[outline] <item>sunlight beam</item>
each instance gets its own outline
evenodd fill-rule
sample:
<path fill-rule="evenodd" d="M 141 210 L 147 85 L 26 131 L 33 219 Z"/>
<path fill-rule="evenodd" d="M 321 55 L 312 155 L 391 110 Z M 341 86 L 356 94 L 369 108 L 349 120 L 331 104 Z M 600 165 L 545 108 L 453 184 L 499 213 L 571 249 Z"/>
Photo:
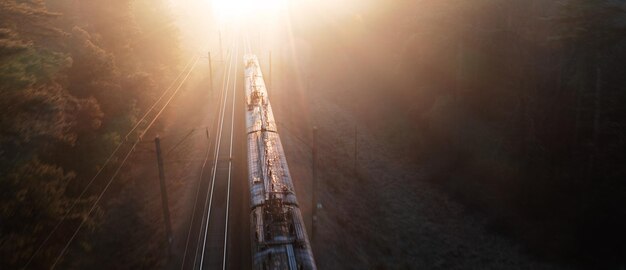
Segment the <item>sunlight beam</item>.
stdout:
<path fill-rule="evenodd" d="M 220 23 L 232 23 L 242 21 L 246 21 L 264 19 L 270 18 L 275 16 L 287 9 L 287 0 L 209 0 L 211 3 L 212 13 Z"/>

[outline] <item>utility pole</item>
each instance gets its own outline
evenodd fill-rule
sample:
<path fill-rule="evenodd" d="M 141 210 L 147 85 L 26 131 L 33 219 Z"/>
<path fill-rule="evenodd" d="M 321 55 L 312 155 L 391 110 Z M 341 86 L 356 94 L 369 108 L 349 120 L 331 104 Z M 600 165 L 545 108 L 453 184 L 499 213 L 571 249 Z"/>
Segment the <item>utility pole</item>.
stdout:
<path fill-rule="evenodd" d="M 269 84 L 269 88 L 267 89 L 271 89 L 273 84 L 272 83 L 272 53 L 270 49 L 269 54 Z M 268 92 L 268 98 L 269 96 L 269 90 Z"/>
<path fill-rule="evenodd" d="M 209 72 L 210 88 L 211 94 L 213 91 L 213 85 L 212 68 L 212 63 L 211 52 L 208 53 L 209 68 Z"/>
<path fill-rule="evenodd" d="M 311 241 L 313 241 L 315 235 L 317 219 L 317 211 L 318 207 L 317 196 L 317 128 L 315 125 L 313 128 L 312 152 L 312 208 L 313 206 L 312 213 L 312 224 Z"/>
<path fill-rule="evenodd" d="M 355 123 L 354 130 L 354 170 L 355 176 L 357 172 L 358 160 L 358 129 L 356 124 Z"/>
<path fill-rule="evenodd" d="M 222 62 L 224 61 L 223 54 L 222 42 L 221 29 L 218 34 L 219 34 L 219 40 L 220 56 L 220 61 Z"/>
<path fill-rule="evenodd" d="M 160 143 L 160 138 L 157 136 L 155 139 L 156 151 L 157 155 L 157 159 L 159 174 L 160 186 L 162 197 L 162 204 L 165 226 L 168 245 L 168 256 L 171 256 L 172 252 L 172 248 L 171 248 L 173 240 L 172 235 L 172 230 L 171 226 L 169 209 L 168 204 L 167 191 L 166 187 L 164 171 L 162 155 Z"/>

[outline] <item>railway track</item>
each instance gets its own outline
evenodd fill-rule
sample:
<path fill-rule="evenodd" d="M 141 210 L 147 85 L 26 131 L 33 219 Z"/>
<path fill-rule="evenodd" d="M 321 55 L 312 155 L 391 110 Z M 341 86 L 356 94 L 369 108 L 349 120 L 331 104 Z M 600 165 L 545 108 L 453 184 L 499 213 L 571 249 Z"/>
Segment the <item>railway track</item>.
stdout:
<path fill-rule="evenodd" d="M 234 190 L 238 194 L 245 190 L 245 179 L 238 187 L 234 181 L 246 178 L 235 171 L 242 161 L 235 156 L 245 156 L 237 151 L 243 151 L 242 144 L 237 142 L 243 139 L 242 129 L 243 120 L 237 106 L 241 106 L 241 99 L 237 93 L 241 85 L 238 81 L 238 77 L 240 66 L 240 51 L 241 39 L 237 38 L 232 42 L 223 67 L 219 91 L 218 100 L 214 102 L 215 109 L 214 118 L 210 120 L 210 141 L 206 151 L 203 164 L 200 170 L 200 178 L 198 183 L 185 246 L 179 269 L 238 269 L 241 263 L 238 257 L 249 255 L 249 242 L 240 243 L 239 238 L 232 242 L 229 236 L 239 231 L 239 224 L 247 222 L 248 218 L 243 219 L 240 214 L 244 199 L 247 200 L 247 196 L 236 196 L 233 201 Z M 228 257 L 232 254 L 237 260 Z"/>
<path fill-rule="evenodd" d="M 216 140 L 215 158 L 213 164 L 210 193 L 208 197 L 208 203 L 204 228 L 203 239 L 200 251 L 199 269 L 226 269 L 227 260 L 228 230 L 230 196 L 230 192 L 232 176 L 232 158 L 235 115 L 236 84 L 236 72 L 238 65 L 238 46 L 236 46 L 235 53 L 230 57 L 227 75 L 224 99 L 223 98 L 222 112 Z M 228 115 L 227 104 L 230 95 L 233 104 L 230 108 L 230 115 Z M 230 127 L 223 128 L 226 117 L 230 117 Z M 229 137 L 227 141 L 221 141 L 225 134 Z M 233 65 L 235 72 L 235 76 L 231 76 Z M 232 78 L 232 87 L 229 86 Z"/>
<path fill-rule="evenodd" d="M 195 200 L 180 269 L 307 269 L 312 270 L 316 268 L 289 171 L 258 60 L 252 52 L 252 44 L 247 36 L 240 33 L 236 35 L 223 67 L 219 97 L 215 101 L 215 118 L 210 120 L 211 140 L 207 148 L 200 174 Z"/>

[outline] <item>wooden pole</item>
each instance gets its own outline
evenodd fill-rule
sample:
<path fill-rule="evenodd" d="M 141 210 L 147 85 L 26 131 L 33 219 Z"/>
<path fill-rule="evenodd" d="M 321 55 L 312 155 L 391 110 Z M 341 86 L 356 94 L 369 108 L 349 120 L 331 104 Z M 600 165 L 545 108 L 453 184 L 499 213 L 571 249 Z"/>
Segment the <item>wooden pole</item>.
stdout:
<path fill-rule="evenodd" d="M 166 187 L 164 171 L 162 155 L 160 143 L 160 138 L 157 136 L 155 139 L 156 150 L 157 156 L 157 162 L 158 166 L 159 174 L 160 187 L 162 196 L 162 204 L 165 226 L 168 245 L 168 256 L 171 256 L 172 250 L 171 246 L 173 241 L 172 232 L 168 202 L 167 191 Z"/>
<path fill-rule="evenodd" d="M 355 175 L 357 173 L 358 159 L 358 130 L 357 125 L 355 125 L 354 130 L 354 171 Z"/>
<path fill-rule="evenodd" d="M 318 206 L 317 197 L 317 128 L 315 125 L 313 128 L 312 152 L 312 225 L 311 240 L 312 242 L 315 236 L 317 217 L 317 210 Z"/>
<path fill-rule="evenodd" d="M 223 62 L 224 60 L 223 55 L 222 38 L 221 33 L 221 29 L 219 32 L 219 40 L 220 56 L 220 61 Z"/>
<path fill-rule="evenodd" d="M 209 72 L 210 88 L 211 94 L 213 91 L 213 80 L 212 73 L 213 75 L 212 68 L 212 63 L 211 52 L 208 53 L 209 68 Z"/>
<path fill-rule="evenodd" d="M 273 52 L 269 51 L 269 76 L 268 83 L 269 81 L 268 94 L 268 98 L 269 96 L 269 92 L 273 85 L 272 82 L 272 53 Z"/>

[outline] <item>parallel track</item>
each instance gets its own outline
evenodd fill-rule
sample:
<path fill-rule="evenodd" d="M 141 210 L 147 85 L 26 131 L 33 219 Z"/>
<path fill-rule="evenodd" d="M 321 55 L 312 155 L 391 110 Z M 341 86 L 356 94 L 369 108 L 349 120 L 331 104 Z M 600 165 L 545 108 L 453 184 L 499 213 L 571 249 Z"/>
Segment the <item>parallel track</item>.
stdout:
<path fill-rule="evenodd" d="M 229 53 L 224 68 L 216 115 L 217 119 L 212 122 L 212 133 L 216 135 L 207 149 L 203 164 L 200 171 L 200 177 L 197 187 L 195 200 L 181 264 L 181 269 L 191 268 L 196 269 L 224 269 L 228 268 L 229 234 L 231 214 L 231 205 L 232 179 L 238 174 L 233 174 L 233 158 L 236 127 L 235 121 L 237 94 L 237 73 L 239 66 L 239 40 L 236 40 Z M 209 165 L 211 169 L 210 178 L 205 180 L 205 172 Z M 202 216 L 201 220 L 196 218 Z"/>

